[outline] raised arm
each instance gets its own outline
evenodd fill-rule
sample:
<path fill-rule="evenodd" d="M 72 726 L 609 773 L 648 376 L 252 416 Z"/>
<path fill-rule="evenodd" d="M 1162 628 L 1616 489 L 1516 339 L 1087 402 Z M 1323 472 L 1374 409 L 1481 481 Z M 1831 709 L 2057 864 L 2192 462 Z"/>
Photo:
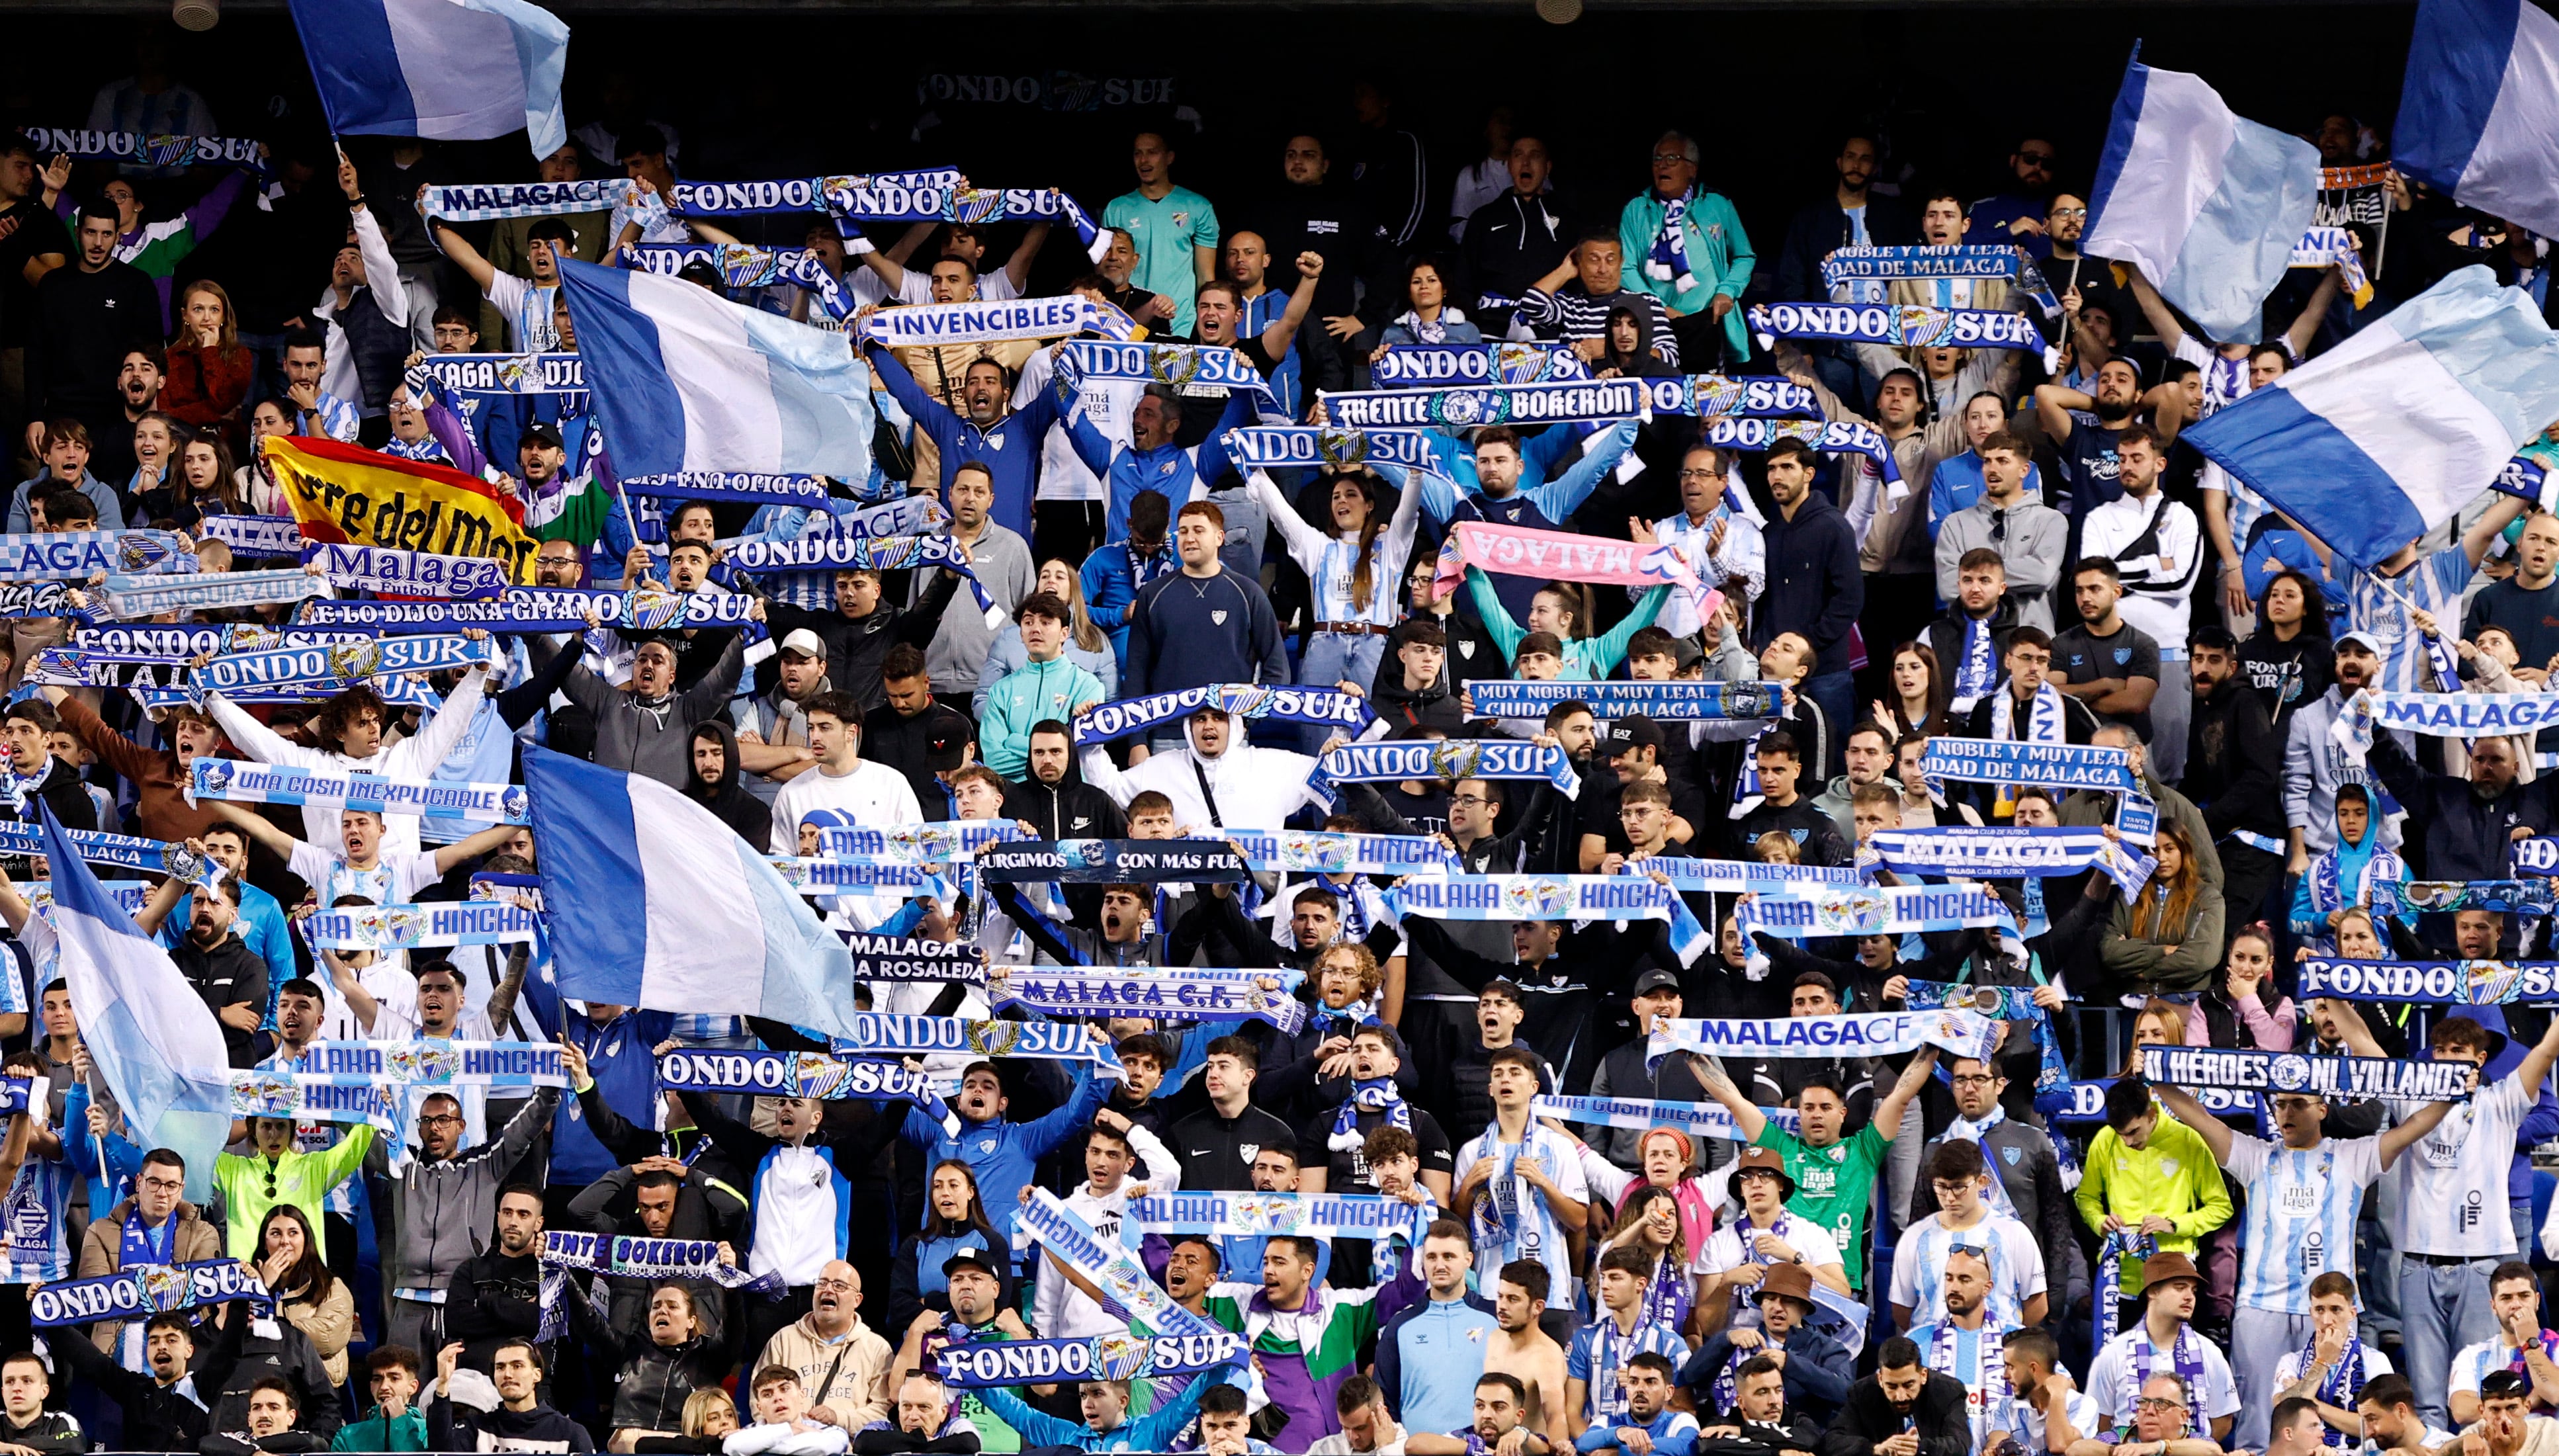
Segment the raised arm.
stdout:
<path fill-rule="evenodd" d="M 2232 1147 L 2232 1130 L 2183 1089 L 2168 1084 L 2157 1084 L 2154 1090 L 2170 1113 L 2201 1136 L 2217 1162 L 2226 1166 Z M 2443 1104 L 2436 1103 L 2438 1121 Z"/>
<path fill-rule="evenodd" d="M 1719 1058 L 1703 1058 L 1698 1066 L 1699 1080 L 1710 1095 L 1728 1110 L 1746 1139 L 1756 1142 L 1768 1121 L 1756 1105 L 1732 1081 Z M 1878 1119 L 1883 1114 L 1883 1108 L 1880 1106 L 1875 1110 Z M 1897 1108 L 1893 1114 L 1897 1120 Z"/>
<path fill-rule="evenodd" d="M 2165 349 L 2172 353 L 2186 337 L 2184 329 L 2176 316 L 2143 273 L 2138 264 L 2125 263 L 2130 288 L 2143 314 Z"/>
<path fill-rule="evenodd" d="M 1324 263 L 1322 256 L 1314 251 L 1304 251 L 1296 257 L 1298 280 L 1281 315 L 1263 331 L 1261 338 L 1265 350 L 1276 360 L 1283 356 L 1310 311 Z"/>
<path fill-rule="evenodd" d="M 1894 1085 L 1875 1105 L 1871 1119 L 1880 1134 L 1887 1141 L 1897 1136 L 1905 1110 L 1931 1078 L 1937 1059 L 1937 1048 L 1924 1045 L 1913 1055 Z"/>
<path fill-rule="evenodd" d="M 468 275 L 485 296 L 499 270 L 475 247 L 440 219 L 431 222 L 432 234 L 439 249 Z"/>
<path fill-rule="evenodd" d="M 283 859 L 289 861 L 295 849 L 301 842 L 263 817 L 236 803 L 219 800 L 205 800 L 202 803 L 220 817 L 240 827 L 252 838 Z"/>
<path fill-rule="evenodd" d="M 2438 1100 L 2427 1102 L 2405 1120 L 2381 1133 L 2379 1140 L 2379 1165 L 2385 1171 L 2393 1166 L 2402 1152 L 2431 1132 L 2451 1108 L 2452 1103 Z"/>
<path fill-rule="evenodd" d="M 2284 333 L 2283 338 L 2293 358 L 2299 359 L 2303 357 L 2341 288 L 2342 274 L 2338 265 L 2332 264 L 2324 273 L 2304 308 Z"/>

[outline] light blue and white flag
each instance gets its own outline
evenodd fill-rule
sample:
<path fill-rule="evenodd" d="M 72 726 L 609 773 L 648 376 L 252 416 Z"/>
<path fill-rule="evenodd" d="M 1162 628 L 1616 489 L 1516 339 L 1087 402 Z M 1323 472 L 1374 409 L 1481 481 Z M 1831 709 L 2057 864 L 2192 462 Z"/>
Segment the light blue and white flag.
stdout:
<path fill-rule="evenodd" d="M 2100 159 L 2081 247 L 2090 255 L 2138 264 L 2160 293 L 2216 343 L 2254 342 L 2261 337 L 2261 306 L 2290 265 L 2293 248 L 2314 220 L 2321 181 L 2320 152 L 2300 138 L 2236 116 L 2207 82 L 2192 74 L 2152 69 L 2135 60 L 2128 64 Z"/>
<path fill-rule="evenodd" d="M 376 546 L 313 541 L 301 548 L 305 565 L 319 565 L 322 575 L 334 585 L 389 594 L 455 600 L 475 599 L 498 593 L 509 584 L 503 564 L 491 557 L 445 555 Z"/>
<path fill-rule="evenodd" d="M 2431 961 L 2372 961 L 2315 958 L 2301 962 L 2300 996 L 2306 1001 L 2317 996 L 2361 1001 L 2450 1003 L 2456 1005 L 2550 1004 L 2559 1001 L 2559 962 L 2477 960 Z"/>
<path fill-rule="evenodd" d="M 1775 716 L 1782 703 L 1782 686 L 1774 682 L 1750 682 L 1503 680 L 1479 679 L 1467 685 L 1468 701 L 1475 716 L 1505 718 L 1539 718 L 1562 702 L 1580 702 L 1602 722 L 1637 714 L 1659 721 L 1723 721 L 1763 719 Z"/>
<path fill-rule="evenodd" d="M 2000 1043 L 2002 1024 L 1960 1007 L 1930 1010 L 1795 1017 L 1775 1020 L 1658 1019 L 1648 1038 L 1647 1061 L 1655 1064 L 1675 1051 L 1722 1057 L 1799 1059 L 1892 1055 L 1933 1045 L 1960 1058 L 1988 1061 Z"/>
<path fill-rule="evenodd" d="M 2136 848 L 2109 838 L 2100 828 L 1954 825 L 1920 829 L 1878 830 L 1860 856 L 1871 854 L 1894 874 L 1914 877 L 2044 878 L 2070 875 L 2095 866 L 2121 886 L 2127 899 L 2137 896 L 2156 865 Z"/>
<path fill-rule="evenodd" d="M 1738 927 L 1743 935 L 1764 934 L 1786 940 L 1832 937 L 1899 936 L 1971 929 L 2001 929 L 2017 935 L 2018 927 L 2003 902 L 1978 885 L 1929 885 L 1886 887 L 1843 887 L 1807 885 L 1785 895 L 1760 894 L 1735 909 Z"/>
<path fill-rule="evenodd" d="M 49 808 L 42 805 L 41 840 L 51 868 L 54 896 L 49 935 L 59 943 L 59 968 L 68 986 L 91 1060 L 142 1142 L 178 1150 L 186 1160 L 190 1192 L 209 1197 L 216 1154 L 227 1140 L 230 1119 L 229 1063 L 223 1027 L 182 970 L 107 895 Z"/>
<path fill-rule="evenodd" d="M 2337 553 L 2367 570 L 2450 517 L 2495 480 L 2515 453 L 2559 416 L 2559 342 L 2526 291 L 2500 286 L 2488 267 L 2465 267 L 2358 331 L 2338 347 L 2215 413 L 2181 436 L 2279 509 L 2301 520 L 2320 522 L 2322 535 Z"/>
<path fill-rule="evenodd" d="M 1933 736 L 1928 738 L 1922 773 L 1930 780 L 2043 785 L 2047 787 L 2122 792 L 2139 791 L 2129 768 L 2128 749 Z"/>
<path fill-rule="evenodd" d="M 1410 914 L 1437 920 L 1518 922 L 1525 921 L 1663 921 L 1669 925 L 1668 940 L 1683 963 L 1692 963 L 1709 946 L 1709 937 L 1676 890 L 1640 876 L 1559 875 L 1459 875 L 1414 878 L 1381 894 L 1388 914 L 1399 922 Z"/>
<path fill-rule="evenodd" d="M 2547 236 L 2559 234 L 2559 22 L 2528 0 L 2421 0 L 2405 71 L 2399 111 L 2391 131 L 2393 161 L 2401 172 L 2453 197 L 2457 202 Z"/>
<path fill-rule="evenodd" d="M 1360 429 L 1448 427 L 1465 428 L 1502 424 L 1518 426 L 1574 422 L 1608 422 L 1649 417 L 1649 398 L 1640 379 L 1625 379 L 1394 390 L 1344 391 L 1322 394 L 1327 420 L 1334 426 Z"/>
<path fill-rule="evenodd" d="M 546 887 L 556 987 L 563 997 L 680 1012 L 764 1016 L 827 1034 L 841 1034 L 855 1025 L 853 965 L 843 946 L 761 856 L 696 801 L 650 778 L 617 772 L 527 745 L 523 751 L 533 835 Z"/>
<path fill-rule="evenodd" d="M 868 479 L 873 422 L 868 369 L 849 350 L 843 337 L 736 304 L 680 280 L 563 260 L 560 287 L 573 319 L 617 477 L 625 483 L 715 473 Z"/>
<path fill-rule="evenodd" d="M 560 90 L 570 30 L 564 22 L 528 0 L 288 0 L 333 134 L 377 134 L 441 140 L 487 140 L 525 129 L 534 158 L 547 157 L 568 142 Z"/>

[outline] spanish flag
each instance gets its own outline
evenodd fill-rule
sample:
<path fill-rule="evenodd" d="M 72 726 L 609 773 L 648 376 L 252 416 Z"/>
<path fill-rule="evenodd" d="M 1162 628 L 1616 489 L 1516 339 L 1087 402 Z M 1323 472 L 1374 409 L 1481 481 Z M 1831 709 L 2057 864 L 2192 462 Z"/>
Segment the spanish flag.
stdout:
<path fill-rule="evenodd" d="M 510 581 L 529 585 L 537 542 L 522 529 L 523 506 L 515 497 L 482 480 L 441 465 L 406 460 L 327 439 L 270 435 L 261 447 L 307 539 L 451 555 L 494 558 L 507 563 Z"/>

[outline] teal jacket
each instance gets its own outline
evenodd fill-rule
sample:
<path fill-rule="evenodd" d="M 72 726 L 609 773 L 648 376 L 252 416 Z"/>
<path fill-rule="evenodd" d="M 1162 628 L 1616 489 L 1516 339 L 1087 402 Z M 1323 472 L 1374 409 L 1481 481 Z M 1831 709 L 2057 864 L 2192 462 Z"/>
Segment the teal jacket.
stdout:
<path fill-rule="evenodd" d="M 1672 588 L 1665 586 L 1649 588 L 1634 600 L 1633 610 L 1607 633 L 1595 638 L 1575 638 L 1564 642 L 1559 680 L 1604 680 L 1623 662 L 1631 636 L 1655 621 Z M 1513 618 L 1488 577 L 1480 568 L 1468 565 L 1465 576 L 1466 585 L 1479 616 L 1506 662 L 1514 662 L 1528 631 Z"/>
<path fill-rule="evenodd" d="M 422 1412 L 414 1405 L 396 1418 L 385 1418 L 376 1405 L 366 1419 L 341 1426 L 329 1449 L 340 1452 L 393 1452 L 424 1451 L 428 1449 L 426 1424 Z"/>
<path fill-rule="evenodd" d="M 986 693 L 978 729 L 980 762 L 1009 780 L 1021 780 L 1027 767 L 1027 742 L 1033 724 L 1046 720 L 1070 721 L 1078 708 L 1106 700 L 1106 693 L 1097 675 L 1062 655 L 1047 662 L 1030 661 L 999 679 Z"/>
<path fill-rule="evenodd" d="M 1697 190 L 1684 220 L 1688 261 L 1697 287 L 1682 293 L 1674 279 L 1656 279 L 1645 274 L 1644 266 L 1667 214 L 1667 203 L 1648 188 L 1625 205 L 1618 224 L 1622 252 L 1621 283 L 1624 288 L 1651 294 L 1679 314 L 1704 314 L 1717 294 L 1731 298 L 1735 305 L 1722 323 L 1729 344 L 1737 356 L 1747 354 L 1747 335 L 1740 300 L 1749 285 L 1756 258 L 1736 212 L 1723 195 Z"/>

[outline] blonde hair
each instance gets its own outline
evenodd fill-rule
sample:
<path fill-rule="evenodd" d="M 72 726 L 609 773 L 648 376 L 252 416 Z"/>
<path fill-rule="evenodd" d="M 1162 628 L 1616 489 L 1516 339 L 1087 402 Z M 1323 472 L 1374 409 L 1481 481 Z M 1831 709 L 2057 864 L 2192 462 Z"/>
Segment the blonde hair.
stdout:
<path fill-rule="evenodd" d="M 1316 961 L 1316 972 L 1319 977 L 1325 961 L 1338 954 L 1350 956 L 1358 979 L 1360 999 L 1365 999 L 1375 993 L 1382 981 L 1382 970 L 1374 953 L 1366 944 L 1357 942 L 1341 942 L 1325 948 Z"/>
<path fill-rule="evenodd" d="M 2183 1045 L 2186 1014 L 2186 1008 L 2154 996 L 2147 1000 L 2136 1016 L 2135 1027 L 2137 1032 L 2140 1020 L 2147 1017 L 2159 1019 L 2169 1046 Z M 2142 1069 L 2141 1050 L 2137 1047 L 2129 1050 L 2125 1064 L 2118 1077 L 2138 1075 Z"/>
<path fill-rule="evenodd" d="M 1759 834 L 1752 842 L 1751 850 L 1761 864 L 1802 864 L 1802 846 L 1788 834 L 1777 830 Z"/>
<path fill-rule="evenodd" d="M 734 1402 L 725 1389 L 715 1385 L 697 1388 L 686 1399 L 681 1409 L 679 1421 L 682 1434 L 688 1437 L 704 1436 L 711 1410 L 716 1407 L 727 1408 L 733 1425 L 738 1423 L 738 1413 Z"/>
<path fill-rule="evenodd" d="M 1111 645 L 1108 636 L 1092 619 L 1077 566 L 1061 557 L 1052 557 L 1056 562 L 1065 568 L 1068 586 L 1063 598 L 1070 609 L 1071 617 L 1070 641 L 1077 649 L 1090 653 L 1109 652 Z"/>

